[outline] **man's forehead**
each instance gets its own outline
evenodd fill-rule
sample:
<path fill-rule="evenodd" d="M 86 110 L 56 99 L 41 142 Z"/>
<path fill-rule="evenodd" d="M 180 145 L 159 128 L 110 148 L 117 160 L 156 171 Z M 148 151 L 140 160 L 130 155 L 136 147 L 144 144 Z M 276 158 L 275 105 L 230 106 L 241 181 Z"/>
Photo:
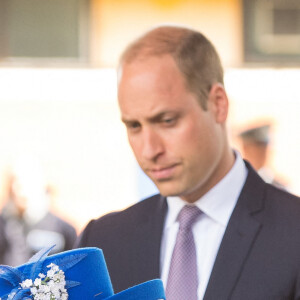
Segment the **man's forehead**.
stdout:
<path fill-rule="evenodd" d="M 121 64 L 120 65 L 118 70 L 121 76 L 125 70 L 132 70 L 143 69 L 152 68 L 156 66 L 165 65 L 167 64 L 173 67 L 177 67 L 177 65 L 173 57 L 169 54 L 164 54 L 162 55 L 140 55 L 135 58 L 136 59 L 129 61 L 131 62 L 126 62 L 126 61 Z"/>
<path fill-rule="evenodd" d="M 152 79 L 153 81 L 158 80 L 157 84 L 161 84 L 162 87 L 166 87 L 166 85 L 173 83 L 172 85 L 179 81 L 185 81 L 173 58 L 171 55 L 165 55 L 163 56 L 153 56 L 141 59 L 135 60 L 129 63 L 124 63 L 119 70 L 118 75 L 118 87 L 120 87 L 120 84 L 127 85 L 129 81 L 133 81 L 136 80 L 137 82 L 141 81 L 145 79 Z"/>

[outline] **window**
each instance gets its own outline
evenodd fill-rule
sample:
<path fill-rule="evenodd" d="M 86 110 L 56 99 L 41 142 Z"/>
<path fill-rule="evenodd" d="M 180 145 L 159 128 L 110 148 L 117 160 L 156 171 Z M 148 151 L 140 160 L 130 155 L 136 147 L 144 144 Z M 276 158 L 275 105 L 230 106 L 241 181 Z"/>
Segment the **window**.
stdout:
<path fill-rule="evenodd" d="M 69 60 L 75 62 L 82 61 L 86 61 L 88 56 L 88 30 L 87 26 L 88 14 L 88 0 L 0 0 L 0 60 L 5 61 L 41 60 L 48 61 L 64 61 Z"/>
<path fill-rule="evenodd" d="M 244 46 L 245 62 L 268 62 L 286 64 L 300 64 L 300 0 L 244 0 Z"/>

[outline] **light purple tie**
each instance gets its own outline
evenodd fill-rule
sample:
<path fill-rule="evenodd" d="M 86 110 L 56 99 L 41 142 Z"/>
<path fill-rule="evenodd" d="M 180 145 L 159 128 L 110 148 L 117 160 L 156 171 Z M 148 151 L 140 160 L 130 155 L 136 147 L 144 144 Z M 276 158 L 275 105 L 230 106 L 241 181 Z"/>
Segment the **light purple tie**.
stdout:
<path fill-rule="evenodd" d="M 194 223 L 201 214 L 201 210 L 195 206 L 186 206 L 183 207 L 178 216 L 179 226 L 179 230 L 177 236 L 176 241 L 171 260 L 171 261 L 166 289 L 166 300 L 197 300 L 198 279 L 196 251 L 192 229 Z"/>

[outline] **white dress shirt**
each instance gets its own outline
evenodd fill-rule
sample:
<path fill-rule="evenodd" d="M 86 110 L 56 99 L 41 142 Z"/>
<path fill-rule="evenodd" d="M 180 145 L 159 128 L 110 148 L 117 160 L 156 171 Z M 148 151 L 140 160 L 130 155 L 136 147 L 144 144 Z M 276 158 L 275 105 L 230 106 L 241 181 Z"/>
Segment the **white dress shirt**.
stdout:
<path fill-rule="evenodd" d="M 239 153 L 235 151 L 236 160 L 232 168 L 221 181 L 195 203 L 203 213 L 197 222 L 193 225 L 193 232 L 195 241 L 197 257 L 199 286 L 198 284 L 198 300 L 203 299 L 210 276 L 220 244 L 222 240 L 226 227 L 247 177 L 248 171 Z M 184 205 L 189 204 L 178 197 L 167 197 L 168 209 L 162 240 L 160 264 L 161 266 L 161 278 L 166 288 L 166 286 L 171 258 L 176 239 L 179 223 L 176 221 L 178 214 Z"/>

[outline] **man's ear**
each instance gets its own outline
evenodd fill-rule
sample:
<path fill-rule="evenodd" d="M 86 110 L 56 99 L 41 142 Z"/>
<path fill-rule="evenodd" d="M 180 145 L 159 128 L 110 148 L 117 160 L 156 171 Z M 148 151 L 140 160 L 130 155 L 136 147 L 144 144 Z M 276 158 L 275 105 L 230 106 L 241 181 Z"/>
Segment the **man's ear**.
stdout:
<path fill-rule="evenodd" d="M 225 90 L 222 84 L 220 83 L 214 83 L 209 93 L 209 99 L 208 104 L 215 117 L 216 122 L 219 123 L 225 123 L 227 118 L 229 106 L 228 98 Z"/>

